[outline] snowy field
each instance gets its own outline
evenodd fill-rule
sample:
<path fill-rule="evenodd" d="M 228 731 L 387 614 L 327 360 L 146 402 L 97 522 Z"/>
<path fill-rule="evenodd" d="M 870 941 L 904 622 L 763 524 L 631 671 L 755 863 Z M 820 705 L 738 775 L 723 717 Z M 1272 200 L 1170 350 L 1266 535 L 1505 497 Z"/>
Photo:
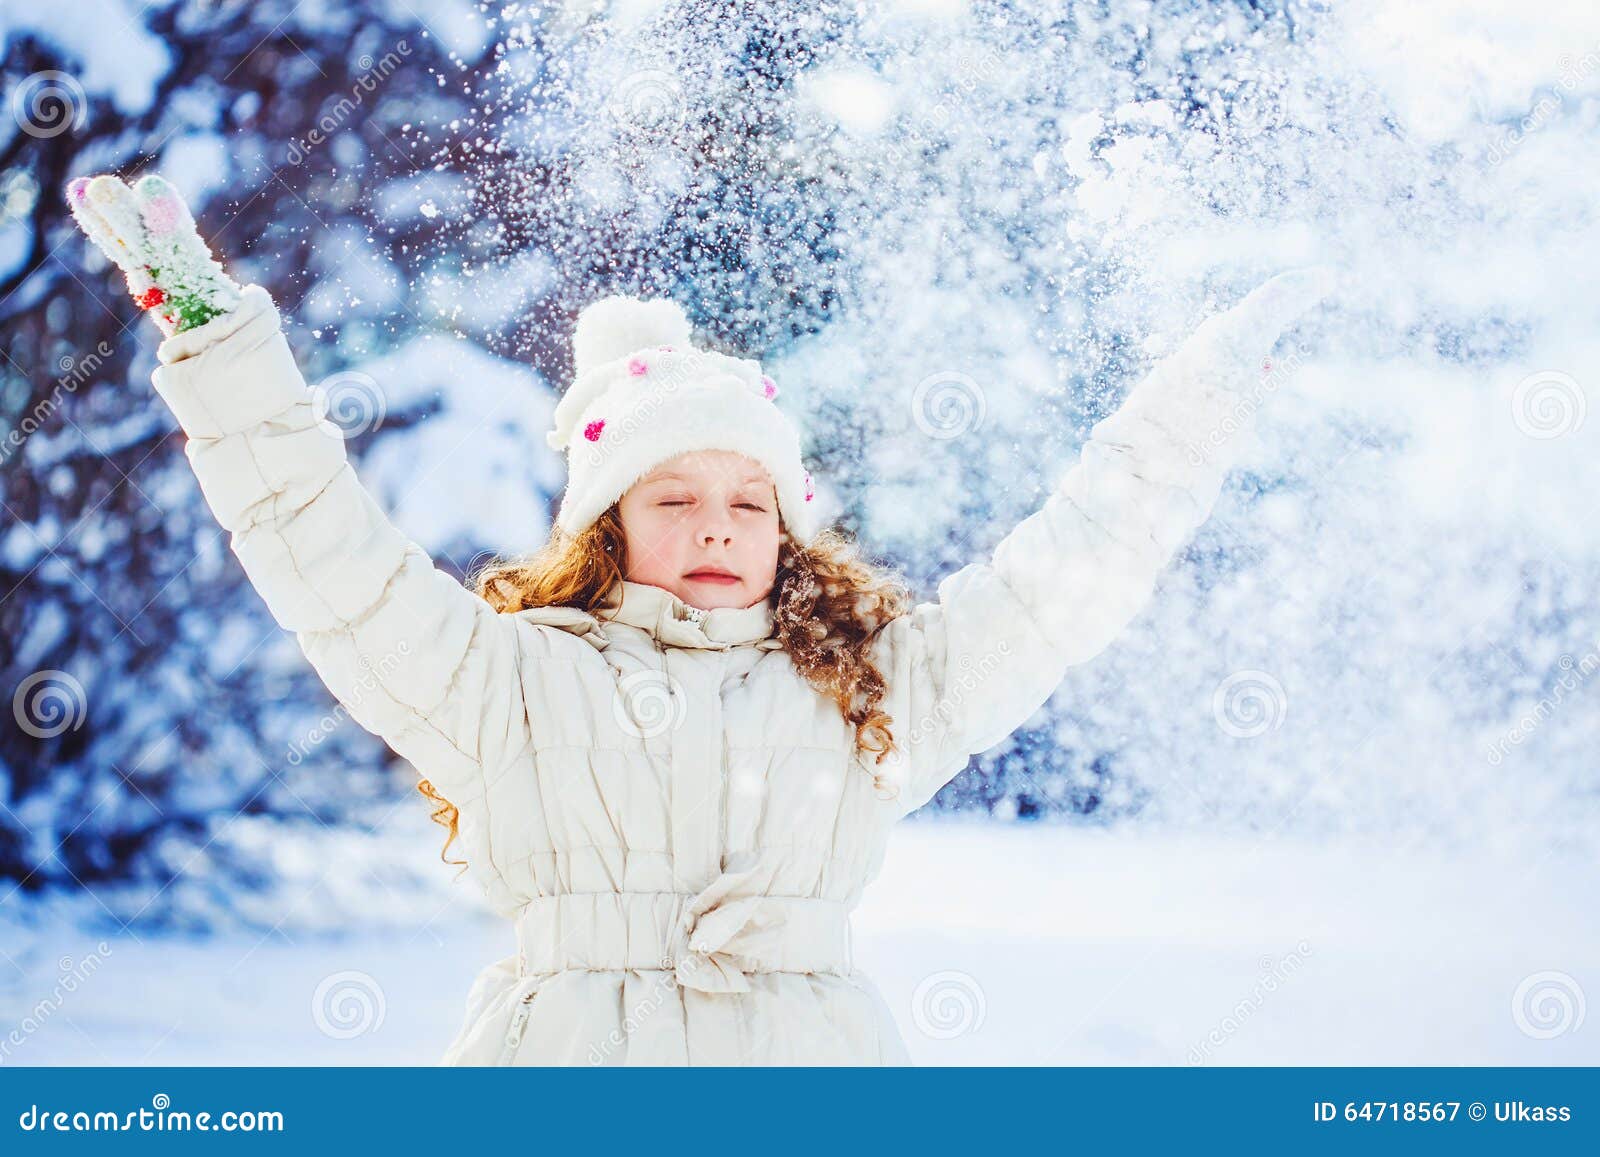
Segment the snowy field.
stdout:
<path fill-rule="evenodd" d="M 1139 619 L 1100 658 L 1073 670 L 1022 740 L 962 779 L 946 814 L 903 824 L 855 919 L 857 960 L 886 996 L 918 1064 L 1600 1065 L 1600 1030 L 1585 1001 L 1600 990 L 1600 598 L 1600 311 L 1600 14 L 1593 0 L 1214 4 L 919 1 L 863 6 L 845 33 L 809 12 L 793 39 L 814 64 L 752 85 L 741 36 L 707 36 L 696 5 L 656 29 L 653 3 L 624 3 L 600 53 L 573 7 L 534 38 L 485 20 L 474 0 L 359 6 L 367 41 L 328 21 L 335 6 L 260 7 L 239 52 L 282 32 L 283 76 L 259 116 L 250 67 L 219 64 L 167 99 L 158 87 L 180 62 L 161 34 L 119 0 L 116 20 L 80 20 L 69 6 L 16 8 L 0 21 L 0 47 L 28 31 L 70 64 L 95 113 L 40 175 L 145 163 L 189 193 L 237 270 L 296 299 L 297 342 L 315 371 L 378 382 L 389 419 L 359 451 L 361 477 L 410 536 L 455 564 L 539 541 L 564 468 L 543 444 L 572 307 L 663 252 L 700 254 L 667 288 L 725 336 L 764 351 L 815 447 L 828 513 L 854 512 L 869 547 L 929 580 L 976 559 L 1037 505 L 1098 416 L 1202 319 L 1281 268 L 1333 260 L 1361 286 L 1300 328 L 1289 383 L 1263 408 L 1261 440 Z M 512 932 L 435 859 L 443 833 L 380 771 L 377 746 L 348 723 L 323 735 L 331 704 L 234 565 L 148 390 L 151 332 L 133 358 L 131 315 L 57 214 L 57 255 L 8 306 L 43 366 L 103 333 L 123 353 L 29 441 L 0 548 L 12 595 L 9 672 L 66 671 L 81 689 L 90 727 L 0 751 L 0 1065 L 433 1064 L 458 1029 L 472 978 L 513 949 Z M 404 35 L 417 51 L 369 104 L 373 133 L 351 123 L 284 181 L 284 122 L 301 135 L 347 87 L 348 57 Z M 413 5 L 493 82 L 471 94 L 401 19 Z M 384 176 L 366 153 L 481 137 L 494 145 Z M 35 223 L 0 214 L 0 277 L 22 268 Z M 1001 823 L 1090 799 L 1093 823 Z M 201 41 L 235 9 L 192 5 L 188 34 Z M 968 390 L 955 423 L 927 404 L 952 380 Z M 164 880 L 161 896 L 115 897 L 101 880 Z M 54 195 L 31 178 L 0 187 L 6 206 Z M 105 903 L 141 918 L 129 932 L 89 926 Z M 233 931 L 160 935 L 161 918 Z M 466 211 L 487 201 L 505 210 L 505 231 Z M 161 838 L 118 860 L 159 815 Z M 744 262 L 710 241 L 746 237 Z"/>
<path fill-rule="evenodd" d="M 1102 832 L 1088 829 L 936 820 L 903 824 L 855 919 L 857 960 L 884 991 L 916 1064 L 1041 1065 L 1600 1064 L 1600 1032 L 1584 1019 L 1583 992 L 1600 976 L 1600 933 L 1589 898 L 1600 891 L 1600 865 L 1552 858 L 1515 861 L 1408 854 L 1405 849 Z M 212 941 L 112 938 L 99 969 L 8 1053 L 4 1063 L 28 1065 L 433 1064 L 456 1029 L 467 989 L 480 965 L 513 950 L 510 929 L 495 919 L 465 919 L 446 910 L 421 929 L 326 941 L 255 934 Z M 43 933 L 6 929 L 0 1023 L 12 1028 L 56 984 L 58 961 L 80 961 L 93 937 L 53 922 Z M 319 985 L 347 971 L 372 977 L 348 995 L 313 1014 Z"/>

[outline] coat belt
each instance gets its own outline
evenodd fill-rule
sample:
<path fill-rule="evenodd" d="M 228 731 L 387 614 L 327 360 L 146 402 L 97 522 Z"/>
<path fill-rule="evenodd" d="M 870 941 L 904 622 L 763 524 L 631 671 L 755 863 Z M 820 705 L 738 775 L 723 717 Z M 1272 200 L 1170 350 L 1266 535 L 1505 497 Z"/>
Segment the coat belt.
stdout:
<path fill-rule="evenodd" d="M 852 970 L 849 909 L 842 901 L 767 895 L 729 897 L 715 884 L 701 893 L 643 892 L 569 893 L 536 898 L 523 908 L 516 919 L 520 969 L 528 976 L 571 970 L 666 970 L 681 985 L 709 993 L 744 992 L 752 987 L 746 974 L 768 972 L 822 972 L 846 975 Z"/>

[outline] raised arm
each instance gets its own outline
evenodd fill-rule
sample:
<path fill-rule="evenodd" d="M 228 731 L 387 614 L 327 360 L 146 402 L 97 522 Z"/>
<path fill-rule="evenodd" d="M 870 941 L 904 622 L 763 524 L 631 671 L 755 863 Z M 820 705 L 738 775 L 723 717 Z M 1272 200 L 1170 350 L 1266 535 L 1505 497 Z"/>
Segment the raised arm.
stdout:
<path fill-rule="evenodd" d="M 1098 655 L 1147 603 L 1159 574 L 1213 508 L 1227 472 L 1253 434 L 1256 409 L 1277 384 L 1262 365 L 1284 327 L 1328 293 L 1335 279 L 1330 268 L 1319 266 L 1282 273 L 1255 289 L 1233 308 L 1204 322 L 1177 352 L 1154 367 L 1115 412 L 1095 424 L 1078 458 L 1040 509 L 1020 522 L 996 547 L 990 560 L 965 566 L 939 583 L 936 601 L 920 604 L 881 629 L 878 658 L 886 679 L 898 750 L 876 769 L 898 789 L 901 816 L 919 807 L 965 767 L 969 757 L 998 743 L 1044 704 L 1071 666 Z"/>
<path fill-rule="evenodd" d="M 161 179 L 147 176 L 133 190 L 111 176 L 69 185 L 68 200 L 83 229 L 127 272 L 130 288 L 168 335 L 159 347 L 154 384 L 187 435 L 185 449 L 208 505 L 231 537 L 231 547 L 277 623 L 294 633 L 313 667 L 355 720 L 417 766 L 461 812 L 462 835 L 470 852 L 487 820 L 482 804 L 487 782 L 528 739 L 519 671 L 517 625 L 435 566 L 423 549 L 400 533 L 352 471 L 340 432 L 321 418 L 281 329 L 279 312 L 263 287 L 234 285 L 211 257 L 180 197 Z"/>

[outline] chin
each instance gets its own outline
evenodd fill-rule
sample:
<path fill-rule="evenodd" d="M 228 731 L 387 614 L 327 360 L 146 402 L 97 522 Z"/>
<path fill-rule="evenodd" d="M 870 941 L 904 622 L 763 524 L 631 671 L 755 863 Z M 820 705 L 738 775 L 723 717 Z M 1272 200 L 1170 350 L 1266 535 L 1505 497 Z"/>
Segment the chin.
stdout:
<path fill-rule="evenodd" d="M 708 610 L 725 608 L 742 609 L 751 603 L 744 583 L 725 585 L 700 583 L 685 579 L 681 581 L 678 597 L 688 604 L 702 610 Z"/>

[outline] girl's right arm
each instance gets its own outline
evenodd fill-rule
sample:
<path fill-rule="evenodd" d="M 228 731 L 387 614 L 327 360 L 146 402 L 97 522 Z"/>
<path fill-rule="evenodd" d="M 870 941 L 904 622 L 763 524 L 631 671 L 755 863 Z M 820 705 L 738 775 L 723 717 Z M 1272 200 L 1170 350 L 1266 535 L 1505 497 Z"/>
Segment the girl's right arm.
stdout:
<path fill-rule="evenodd" d="M 470 850 L 489 821 L 484 803 L 495 776 L 529 741 L 518 647 L 535 653 L 547 640 L 502 614 L 436 567 L 422 548 L 402 535 L 353 473 L 339 429 L 322 418 L 282 332 L 279 312 L 261 286 L 230 287 L 193 252 L 205 248 L 177 194 L 157 178 L 144 178 L 135 192 L 113 177 L 72 184 L 67 197 L 86 232 L 127 271 L 134 266 L 157 292 L 130 272 L 130 285 L 169 334 L 159 347 L 154 384 L 187 435 L 185 450 L 209 507 L 231 535 L 231 548 L 279 626 L 293 632 L 315 670 L 356 721 L 414 764 L 461 813 L 462 835 Z"/>
<path fill-rule="evenodd" d="M 423 549 L 401 533 L 354 474 L 340 430 L 321 416 L 282 333 L 279 313 L 263 287 L 244 286 L 238 308 L 160 343 L 153 383 L 187 435 L 185 450 L 209 507 L 231 536 L 230 547 L 279 626 L 294 632 L 309 661 L 353 718 L 419 767 L 459 809 L 483 791 L 482 771 L 499 769 L 529 739 L 517 658 L 518 624 L 437 568 Z"/>

